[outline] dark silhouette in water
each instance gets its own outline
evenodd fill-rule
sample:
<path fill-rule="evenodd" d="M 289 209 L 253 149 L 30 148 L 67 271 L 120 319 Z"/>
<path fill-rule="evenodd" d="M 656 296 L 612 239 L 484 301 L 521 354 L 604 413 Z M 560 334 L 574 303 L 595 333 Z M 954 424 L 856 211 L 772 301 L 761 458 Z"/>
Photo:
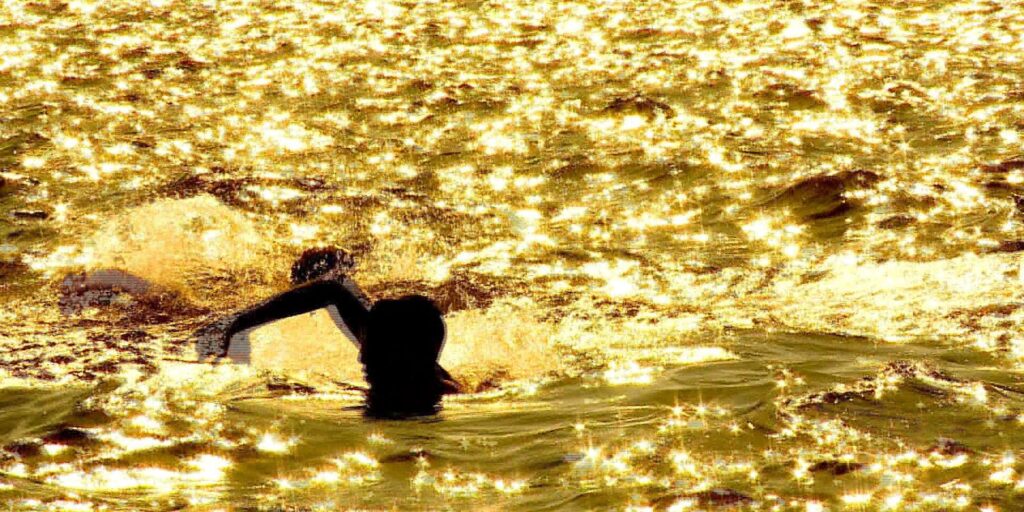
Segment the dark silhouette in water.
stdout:
<path fill-rule="evenodd" d="M 411 295 L 399 299 L 378 301 L 370 311 L 365 340 L 360 352 L 360 361 L 363 365 L 366 379 L 370 387 L 367 399 L 367 409 L 370 414 L 387 416 L 396 413 L 428 414 L 436 411 L 442 395 L 449 390 L 450 376 L 436 363 L 445 342 L 445 326 L 439 310 L 431 300 L 423 296 Z"/>
<path fill-rule="evenodd" d="M 344 251 L 333 248 L 307 250 L 292 267 L 292 282 L 299 285 L 208 328 L 200 336 L 197 349 L 201 358 L 211 356 L 222 357 L 227 355 L 231 339 L 235 334 L 266 323 L 328 307 L 339 327 L 360 349 L 360 359 L 370 388 L 367 397 L 367 414 L 379 417 L 400 417 L 437 413 L 442 395 L 460 390 L 451 375 L 437 363 L 445 338 L 445 325 L 440 311 L 430 299 L 419 295 L 409 295 L 396 299 L 378 301 L 371 306 L 368 298 L 345 273 L 352 267 L 352 258 Z"/>
<path fill-rule="evenodd" d="M 338 327 L 360 350 L 360 361 L 370 388 L 367 397 L 367 413 L 374 416 L 391 417 L 431 414 L 437 412 L 442 394 L 459 392 L 459 387 L 449 373 L 437 363 L 445 338 L 445 325 L 440 311 L 433 301 L 420 295 L 407 295 L 398 299 L 383 300 L 373 303 L 347 274 L 354 267 L 354 260 L 346 251 L 332 247 L 306 250 L 291 267 L 291 282 L 295 287 L 252 307 L 206 326 L 197 333 L 197 351 L 200 359 L 230 357 L 237 360 L 244 347 L 232 347 L 233 335 L 270 322 L 327 307 Z M 61 284 L 60 309 L 66 314 L 74 314 L 86 307 L 109 305 L 124 294 L 141 297 L 161 290 L 144 279 L 117 269 L 102 269 L 86 273 L 68 275 Z"/>

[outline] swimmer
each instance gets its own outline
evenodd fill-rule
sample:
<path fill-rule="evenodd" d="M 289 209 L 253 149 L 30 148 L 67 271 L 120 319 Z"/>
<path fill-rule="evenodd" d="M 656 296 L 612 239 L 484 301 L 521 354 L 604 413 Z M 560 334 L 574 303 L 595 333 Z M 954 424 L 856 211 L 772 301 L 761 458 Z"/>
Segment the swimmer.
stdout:
<path fill-rule="evenodd" d="M 354 263 L 348 252 L 335 248 L 308 249 L 292 267 L 292 282 L 295 287 L 263 302 L 205 327 L 198 333 L 197 350 L 201 359 L 232 357 L 235 335 L 270 322 L 326 308 L 339 328 L 360 350 L 359 356 L 369 388 L 367 395 L 367 413 L 372 416 L 395 417 L 432 414 L 437 412 L 442 394 L 458 392 L 459 387 L 451 376 L 437 362 L 446 338 L 446 328 L 440 311 L 429 298 L 413 295 L 372 303 L 348 274 Z"/>

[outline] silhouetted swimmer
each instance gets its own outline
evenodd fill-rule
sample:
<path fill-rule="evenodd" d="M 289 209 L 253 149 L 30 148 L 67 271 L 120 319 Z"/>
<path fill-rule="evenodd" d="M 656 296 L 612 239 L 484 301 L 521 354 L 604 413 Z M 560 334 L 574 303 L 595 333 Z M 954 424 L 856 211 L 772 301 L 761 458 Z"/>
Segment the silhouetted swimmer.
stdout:
<path fill-rule="evenodd" d="M 237 334 L 273 321 L 326 308 L 340 329 L 360 350 L 360 358 L 369 387 L 367 398 L 367 415 L 379 417 L 399 417 L 432 414 L 438 411 L 442 394 L 460 391 L 449 373 L 436 363 L 445 342 L 445 325 L 440 311 L 430 299 L 416 295 L 372 303 L 347 274 L 354 264 L 348 252 L 333 247 L 307 250 L 292 267 L 292 282 L 299 285 L 241 312 L 206 327 L 199 334 L 197 350 L 201 359 L 213 357 L 230 357 L 235 351 L 233 337 Z"/>
<path fill-rule="evenodd" d="M 360 361 L 364 367 L 364 373 L 370 388 L 367 397 L 367 412 L 375 417 L 407 414 L 433 414 L 436 410 L 443 394 L 457 389 L 450 377 L 437 363 L 446 335 L 445 325 L 438 307 L 428 298 L 416 294 L 397 299 L 377 301 L 369 313 L 365 341 L 360 350 Z"/>

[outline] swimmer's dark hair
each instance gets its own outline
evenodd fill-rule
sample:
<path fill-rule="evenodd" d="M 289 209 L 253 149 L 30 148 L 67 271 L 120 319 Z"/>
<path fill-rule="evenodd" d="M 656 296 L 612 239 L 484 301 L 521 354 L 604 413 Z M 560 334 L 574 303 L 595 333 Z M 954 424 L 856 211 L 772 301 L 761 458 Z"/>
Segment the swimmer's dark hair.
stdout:
<path fill-rule="evenodd" d="M 337 269 L 347 271 L 354 266 L 354 259 L 347 251 L 333 246 L 327 246 L 308 249 L 302 253 L 292 265 L 291 270 L 291 281 L 292 285 L 298 285 L 321 278 L 328 272 Z"/>
<path fill-rule="evenodd" d="M 361 349 L 360 358 L 370 390 L 367 398 L 368 414 L 380 416 L 399 416 L 431 414 L 437 411 L 445 387 L 437 370 L 437 360 L 445 341 L 445 325 L 440 311 L 430 299 L 419 295 L 410 295 L 398 299 L 377 301 L 371 310 L 366 333 L 366 340 Z"/>

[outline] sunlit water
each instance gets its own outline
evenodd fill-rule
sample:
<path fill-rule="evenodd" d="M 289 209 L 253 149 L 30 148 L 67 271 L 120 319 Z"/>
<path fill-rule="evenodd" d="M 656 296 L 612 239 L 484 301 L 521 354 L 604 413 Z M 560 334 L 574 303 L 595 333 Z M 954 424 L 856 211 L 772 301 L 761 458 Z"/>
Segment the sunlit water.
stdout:
<path fill-rule="evenodd" d="M 1024 5 L 1015 1 L 454 2 L 4 1 L 0 7 L 0 366 L 0 502 L 16 510 L 258 509 L 605 510 L 1017 510 L 1024 508 L 1024 351 L 1021 252 L 1024 242 Z M 359 259 L 355 278 L 376 298 L 415 292 L 432 295 L 446 308 L 450 334 L 442 363 L 474 392 L 450 398 L 436 419 L 369 421 L 360 413 L 360 372 L 352 351 L 317 349 L 343 343 L 322 313 L 269 327 L 257 336 L 281 347 L 256 366 L 196 364 L 190 334 L 204 323 L 286 287 L 288 265 L 304 247 L 344 245 Z M 120 268 L 157 284 L 159 293 L 62 316 L 57 285 L 68 272 Z"/>

